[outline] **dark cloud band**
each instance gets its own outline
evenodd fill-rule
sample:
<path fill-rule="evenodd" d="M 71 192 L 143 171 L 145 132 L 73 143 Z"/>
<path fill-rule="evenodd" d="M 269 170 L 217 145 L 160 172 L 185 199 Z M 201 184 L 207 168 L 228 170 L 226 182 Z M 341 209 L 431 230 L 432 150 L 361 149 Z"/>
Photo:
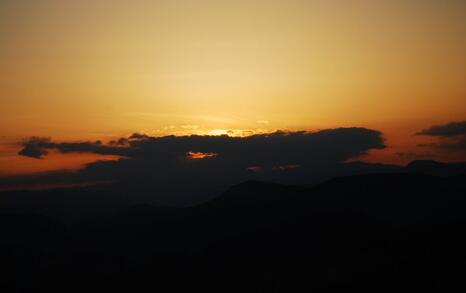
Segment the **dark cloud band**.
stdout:
<path fill-rule="evenodd" d="M 245 137 L 215 136 L 177 136 L 151 137 L 146 135 L 134 134 L 127 138 L 121 138 L 115 143 L 103 144 L 99 141 L 95 142 L 53 142 L 49 139 L 34 137 L 22 142 L 23 149 L 18 154 L 35 158 L 41 158 L 47 154 L 49 150 L 55 150 L 64 153 L 78 152 L 83 153 L 92 153 L 106 155 L 117 155 L 130 158 L 159 159 L 163 160 L 186 155 L 189 152 L 214 153 L 222 157 L 250 161 L 250 163 L 267 165 L 272 164 L 313 162 L 323 159 L 329 161 L 340 161 L 362 154 L 370 149 L 379 149 L 385 147 L 380 132 L 363 128 L 342 128 L 338 129 L 323 130 L 318 132 L 287 132 L 279 131 L 269 134 L 262 134 Z"/>
<path fill-rule="evenodd" d="M 440 142 L 418 145 L 423 146 L 431 147 L 448 151 L 466 151 L 466 121 L 462 121 L 460 122 L 452 122 L 447 124 L 441 125 L 435 125 L 429 128 L 416 133 L 416 135 L 430 136 L 439 138 Z"/>
<path fill-rule="evenodd" d="M 56 172 L 20 179 L 21 182 L 40 182 L 44 184 L 96 182 L 111 182 L 120 189 L 127 189 L 129 193 L 145 194 L 151 197 L 155 196 L 165 202 L 181 201 L 186 203 L 214 191 L 218 192 L 230 185 L 249 179 L 294 179 L 299 178 L 304 182 L 309 182 L 311 177 L 315 177 L 332 166 L 364 154 L 370 150 L 385 148 L 384 141 L 379 131 L 362 128 L 340 128 L 311 132 L 288 132 L 278 131 L 274 133 L 253 135 L 246 137 L 214 136 L 176 136 L 154 137 L 136 134 L 105 144 L 98 142 L 57 142 L 43 138 L 30 138 L 22 143 L 21 155 L 36 158 L 43 158 L 51 150 L 63 153 L 79 152 L 121 156 L 117 161 L 99 161 L 86 165 L 83 169 L 73 172 Z"/>
<path fill-rule="evenodd" d="M 427 129 L 422 130 L 419 132 L 415 134 L 417 135 L 431 136 L 442 137 L 450 137 L 457 136 L 466 135 L 466 121 L 463 121 L 459 122 L 452 122 L 447 124 L 441 125 L 435 125 Z"/>

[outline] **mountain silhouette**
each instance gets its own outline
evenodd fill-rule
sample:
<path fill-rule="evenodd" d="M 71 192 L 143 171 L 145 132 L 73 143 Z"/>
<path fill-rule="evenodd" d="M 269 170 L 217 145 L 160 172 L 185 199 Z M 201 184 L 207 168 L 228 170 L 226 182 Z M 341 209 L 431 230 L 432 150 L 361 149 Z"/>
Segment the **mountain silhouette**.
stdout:
<path fill-rule="evenodd" d="M 297 186 L 257 181 L 248 181 L 231 187 L 213 200 L 186 208 L 169 208 L 140 204 L 101 214 L 85 221 L 63 224 L 41 215 L 21 212 L 0 215 L 3 236 L 0 242 L 0 265 L 5 272 L 1 284 L 6 292 L 80 292 L 84 291 L 139 292 L 153 291 L 166 292 L 182 292 L 196 290 L 207 292 L 339 292 L 353 289 L 362 292 L 458 292 L 466 289 L 463 279 L 466 272 L 466 238 L 463 233 L 466 226 L 466 176 L 438 176 L 422 174 L 418 168 L 425 166 L 445 169 L 444 165 L 419 162 L 406 167 L 410 172 L 372 174 L 338 177 L 316 185 Z"/>
<path fill-rule="evenodd" d="M 442 176 L 466 175 L 466 163 L 443 163 L 430 160 L 416 160 L 407 165 L 404 169 L 408 172 L 414 172 L 433 175 Z"/>

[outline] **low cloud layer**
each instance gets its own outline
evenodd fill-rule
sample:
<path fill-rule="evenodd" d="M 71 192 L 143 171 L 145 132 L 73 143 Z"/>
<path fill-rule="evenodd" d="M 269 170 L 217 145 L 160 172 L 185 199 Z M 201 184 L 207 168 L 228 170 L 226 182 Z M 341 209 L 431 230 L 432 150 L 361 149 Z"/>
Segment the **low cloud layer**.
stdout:
<path fill-rule="evenodd" d="M 164 161 L 168 159 L 183 158 L 190 152 L 209 153 L 215 153 L 221 159 L 240 161 L 248 165 L 259 165 L 264 167 L 269 166 L 287 164 L 323 163 L 343 161 L 352 157 L 361 155 L 371 149 L 385 148 L 380 132 L 362 128 L 341 128 L 314 132 L 285 132 L 279 131 L 269 134 L 262 134 L 245 137 L 215 136 L 176 136 L 152 137 L 136 133 L 127 138 L 122 138 L 108 144 L 103 144 L 99 141 L 95 142 L 53 142 L 49 139 L 34 137 L 23 142 L 20 155 L 36 158 L 43 158 L 51 149 L 63 153 L 92 153 L 106 155 L 115 155 L 135 159 L 153 159 Z"/>
<path fill-rule="evenodd" d="M 459 122 L 452 122 L 442 125 L 434 125 L 427 129 L 422 130 L 415 135 L 435 137 L 439 139 L 439 141 L 435 143 L 427 144 L 423 144 L 419 146 L 428 146 L 453 151 L 457 150 L 460 151 L 466 151 L 466 121 Z"/>
<path fill-rule="evenodd" d="M 100 141 L 92 142 L 52 142 L 50 138 L 32 137 L 22 142 L 22 148 L 18 154 L 24 156 L 39 159 L 47 155 L 49 150 L 56 150 L 62 153 L 71 153 L 75 152 L 86 153 L 92 153 L 106 155 L 119 155 L 124 156 L 129 149 L 120 146 L 125 144 L 128 140 L 124 138 L 119 139 L 117 142 L 106 145 L 102 144 Z M 119 146 L 113 146 L 118 144 Z"/>
<path fill-rule="evenodd" d="M 133 190 L 143 191 L 156 197 L 184 194 L 189 197 L 196 193 L 202 193 L 214 188 L 221 189 L 244 180 L 262 178 L 266 179 L 286 177 L 294 174 L 301 178 L 306 178 L 306 174 L 317 173 L 323 168 L 341 163 L 364 154 L 370 150 L 385 148 L 384 141 L 380 132 L 364 128 L 340 128 L 311 132 L 287 132 L 279 131 L 269 134 L 261 134 L 244 137 L 214 136 L 176 136 L 154 137 L 141 134 L 136 134 L 104 144 L 100 142 L 55 142 L 49 139 L 33 137 L 23 142 L 19 155 L 38 159 L 46 157 L 50 151 L 65 153 L 92 153 L 106 155 L 116 155 L 122 157 L 116 161 L 100 161 L 89 164 L 81 170 L 67 174 L 51 173 L 42 176 L 40 180 L 45 184 L 86 182 L 112 182 L 117 185 Z M 27 180 L 35 180 L 29 176 Z"/>
<path fill-rule="evenodd" d="M 449 137 L 466 135 L 466 121 L 463 121 L 459 122 L 452 122 L 447 124 L 441 125 L 435 125 L 430 127 L 430 128 L 422 130 L 416 134 L 419 135 L 432 136 L 443 137 Z"/>

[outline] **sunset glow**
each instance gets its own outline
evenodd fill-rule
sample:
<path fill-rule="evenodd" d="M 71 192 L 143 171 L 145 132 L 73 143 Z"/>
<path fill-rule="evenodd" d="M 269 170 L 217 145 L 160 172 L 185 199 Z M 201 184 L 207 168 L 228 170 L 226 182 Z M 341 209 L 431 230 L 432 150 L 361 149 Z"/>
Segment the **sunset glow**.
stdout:
<path fill-rule="evenodd" d="M 356 292 L 466 292 L 465 272 L 466 188 L 466 0 L 0 0 L 0 260 L 2 292 L 163 292 L 244 293 L 343 292 L 349 288 Z"/>
<path fill-rule="evenodd" d="M 218 154 L 214 153 L 210 153 L 196 152 L 194 152 L 191 151 L 187 153 L 187 156 L 191 159 L 196 160 L 208 158 L 214 157 Z"/>
<path fill-rule="evenodd" d="M 413 134 L 432 125 L 465 120 L 466 106 L 466 5 L 464 1 L 318 1 L 277 1 L 273 0 L 235 1 L 192 0 L 170 1 L 88 1 L 38 1 L 1 1 L 0 6 L 0 140 L 0 174 L 78 167 L 94 159 L 74 154 L 72 158 L 54 160 L 55 155 L 38 162 L 17 156 L 11 146 L 29 136 L 49 137 L 61 141 L 109 140 L 137 132 L 156 136 L 173 135 L 214 135 L 245 136 L 282 130 L 316 130 L 341 127 L 364 127 L 380 130 L 386 139 L 388 149 L 372 151 L 361 160 L 403 164 L 416 157 L 450 161 L 465 160 L 465 153 L 437 152 L 418 146 L 436 139 Z"/>

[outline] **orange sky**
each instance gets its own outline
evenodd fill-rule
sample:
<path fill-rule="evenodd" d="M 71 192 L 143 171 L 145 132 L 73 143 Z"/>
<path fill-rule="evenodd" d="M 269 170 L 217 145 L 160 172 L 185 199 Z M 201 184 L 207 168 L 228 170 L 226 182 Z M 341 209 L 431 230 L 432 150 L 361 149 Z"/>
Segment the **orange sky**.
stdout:
<path fill-rule="evenodd" d="M 345 126 L 361 126 L 381 130 L 386 136 L 389 149 L 372 155 L 367 160 L 404 163 L 411 159 L 397 157 L 396 152 L 430 152 L 417 148 L 416 144 L 430 139 L 412 136 L 416 132 L 431 125 L 464 120 L 466 109 L 466 2 L 461 0 L 351 1 L 268 0 L 88 1 L 49 0 L 27 1 L 0 1 L 0 165 L 0 174 L 73 167 L 94 160 L 93 156 L 76 156 L 54 155 L 44 160 L 19 158 L 14 143 L 28 136 L 45 136 L 60 140 L 109 139 L 134 132 L 143 132 L 155 135 L 190 133 L 222 134 L 227 130 L 261 132 L 279 129 L 308 130 Z M 443 153 L 432 156 L 437 159 L 456 160 L 465 158 Z"/>

